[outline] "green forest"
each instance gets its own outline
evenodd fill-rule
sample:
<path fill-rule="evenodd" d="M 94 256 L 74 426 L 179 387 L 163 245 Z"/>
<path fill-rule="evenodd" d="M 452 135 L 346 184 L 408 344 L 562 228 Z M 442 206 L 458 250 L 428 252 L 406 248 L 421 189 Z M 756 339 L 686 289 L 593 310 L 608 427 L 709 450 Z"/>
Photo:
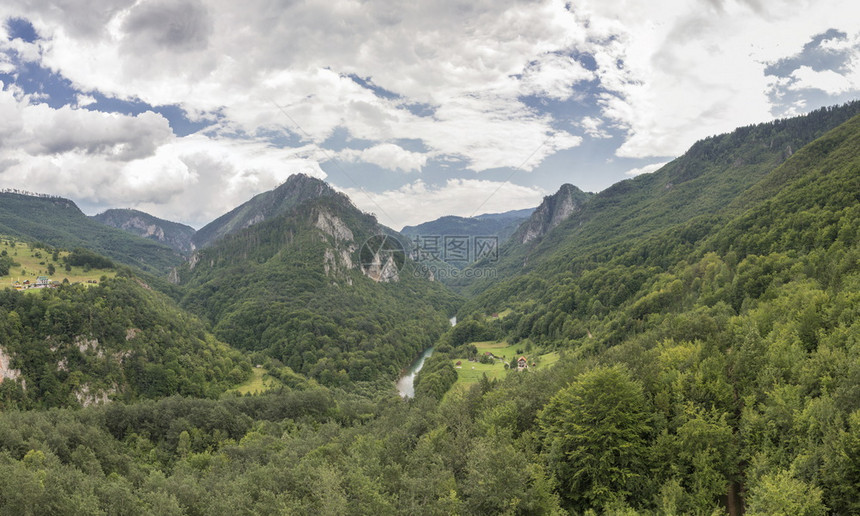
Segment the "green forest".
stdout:
<path fill-rule="evenodd" d="M 339 196 L 291 197 L 289 205 L 262 222 L 225 233 L 175 270 L 169 284 L 96 247 L 69 255 L 115 268 L 117 274 L 94 285 L 64 285 L 35 292 L 0 291 L 0 514 L 208 515 L 262 514 L 761 515 L 860 514 L 860 101 L 703 140 L 663 169 L 588 197 L 583 209 L 535 242 L 504 244 L 496 280 L 459 284 L 456 293 L 422 275 L 408 259 L 394 281 L 374 281 L 357 265 L 361 244 L 382 230 L 373 216 L 360 212 Z M 476 341 L 558 354 L 559 361 L 456 388 L 458 357 L 476 359 Z M 401 398 L 393 383 L 421 351 L 435 346 L 416 379 L 414 398 Z M 278 380 L 261 393 L 241 395 L 235 391 L 257 367 Z"/>

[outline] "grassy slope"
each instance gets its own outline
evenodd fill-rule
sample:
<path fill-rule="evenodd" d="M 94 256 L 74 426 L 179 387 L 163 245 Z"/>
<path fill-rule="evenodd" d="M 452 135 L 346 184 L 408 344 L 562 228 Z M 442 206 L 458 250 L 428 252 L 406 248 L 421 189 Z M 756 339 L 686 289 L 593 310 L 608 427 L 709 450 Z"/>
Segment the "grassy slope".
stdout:
<path fill-rule="evenodd" d="M 71 271 L 66 271 L 61 260 L 70 253 L 63 251 L 59 252 L 60 261 L 53 262 L 51 254 L 42 249 L 35 249 L 22 242 L 13 242 L 11 238 L 0 236 L 0 252 L 5 251 L 19 265 L 11 267 L 8 276 L 4 278 L 8 286 L 17 281 L 21 283 L 28 279 L 33 284 L 38 276 L 48 276 L 47 265 L 52 262 L 57 270 L 49 279 L 61 282 L 66 279 L 71 283 L 81 283 L 90 284 L 97 281 L 103 276 L 110 278 L 116 276 L 116 271 L 109 269 L 92 269 L 85 273 L 83 267 L 75 266 L 71 267 Z"/>
<path fill-rule="evenodd" d="M 153 241 L 135 236 L 121 230 L 109 227 L 89 218 L 69 199 L 38 197 L 9 193 L 0 193 L 0 234 L 33 241 L 39 241 L 52 246 L 68 249 L 78 247 L 87 248 L 123 264 L 135 267 L 147 272 L 161 275 L 182 262 L 181 255 L 170 248 Z"/>
<path fill-rule="evenodd" d="M 251 377 L 247 381 L 228 392 L 236 392 L 243 395 L 250 394 L 260 394 L 270 390 L 276 389 L 284 384 L 275 377 L 269 375 L 266 369 L 259 367 L 254 367 Z"/>
<path fill-rule="evenodd" d="M 505 358 L 508 362 L 520 356 L 526 356 L 530 364 L 536 364 L 533 369 L 544 369 L 556 363 L 560 357 L 559 352 L 544 352 L 540 350 L 524 351 L 522 344 L 512 345 L 505 342 L 486 341 L 471 343 L 478 349 L 478 356 L 484 355 L 487 351 L 500 358 Z M 451 360 L 459 374 L 455 388 L 466 388 L 481 380 L 482 376 L 486 375 L 489 380 L 504 377 L 510 370 L 506 368 L 503 360 L 496 360 L 491 364 L 484 364 L 477 362 L 471 362 L 464 358 L 455 358 Z M 459 366 L 455 364 L 461 362 Z"/>

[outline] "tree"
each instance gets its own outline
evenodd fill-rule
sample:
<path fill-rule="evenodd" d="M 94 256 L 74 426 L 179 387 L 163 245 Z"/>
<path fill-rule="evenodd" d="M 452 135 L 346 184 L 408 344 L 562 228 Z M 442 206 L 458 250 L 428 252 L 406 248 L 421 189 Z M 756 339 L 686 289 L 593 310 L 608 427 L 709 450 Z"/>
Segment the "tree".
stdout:
<path fill-rule="evenodd" d="M 599 367 L 581 375 L 569 386 L 556 394 L 538 416 L 543 439 L 543 453 L 549 469 L 556 477 L 561 485 L 561 493 L 576 511 L 599 507 L 632 494 L 643 471 L 646 449 L 646 436 L 650 430 L 647 403 L 640 384 L 632 380 L 626 368 L 616 367 Z"/>
<path fill-rule="evenodd" d="M 749 505 L 747 514 L 751 516 L 765 515 L 784 516 L 824 516 L 828 511 L 822 500 L 822 492 L 820 488 L 808 484 L 795 478 L 787 471 L 781 471 L 774 474 L 765 475 L 750 488 Z"/>

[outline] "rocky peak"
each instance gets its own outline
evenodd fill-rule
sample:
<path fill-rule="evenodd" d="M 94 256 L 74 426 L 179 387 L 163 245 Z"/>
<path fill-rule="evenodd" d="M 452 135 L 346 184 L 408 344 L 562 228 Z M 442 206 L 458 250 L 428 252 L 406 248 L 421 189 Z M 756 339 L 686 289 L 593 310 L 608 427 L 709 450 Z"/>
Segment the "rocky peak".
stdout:
<path fill-rule="evenodd" d="M 525 244 L 542 237 L 574 213 L 580 211 L 583 204 L 591 195 L 571 184 L 565 184 L 560 187 L 559 191 L 552 195 L 544 198 L 540 206 L 534 211 L 529 219 L 520 226 L 515 235 L 516 239 L 521 243 Z"/>
<path fill-rule="evenodd" d="M 294 174 L 278 187 L 272 190 L 261 193 L 200 229 L 194 237 L 194 242 L 198 248 L 204 247 L 225 236 L 249 227 L 285 214 L 294 208 L 308 201 L 325 197 L 335 197 L 342 196 L 324 181 L 304 174 Z"/>

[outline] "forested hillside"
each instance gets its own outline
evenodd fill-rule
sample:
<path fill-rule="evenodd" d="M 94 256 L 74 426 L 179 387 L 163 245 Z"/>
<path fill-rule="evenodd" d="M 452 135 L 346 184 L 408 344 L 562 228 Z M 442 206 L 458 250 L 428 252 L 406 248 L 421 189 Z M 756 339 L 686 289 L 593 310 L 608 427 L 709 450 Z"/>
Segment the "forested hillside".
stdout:
<path fill-rule="evenodd" d="M 85 248 L 98 252 L 119 262 L 153 274 L 164 275 L 173 267 L 183 262 L 180 253 L 165 245 L 132 235 L 124 231 L 106 226 L 88 217 L 71 201 L 63 198 L 39 196 L 2 192 L 0 196 L 0 234 L 16 237 L 23 240 L 38 242 L 64 249 Z"/>
<path fill-rule="evenodd" d="M 445 315 L 460 305 L 439 283 L 410 275 L 408 259 L 388 269 L 380 245 L 367 252 L 362 243 L 384 233 L 373 218 L 330 196 L 316 197 L 215 241 L 174 274 L 184 307 L 205 319 L 202 324 L 130 277 L 107 281 L 101 287 L 47 290 L 42 295 L 2 294 L 3 341 L 28 384 L 7 376 L 0 387 L 6 406 L 74 405 L 71 376 L 57 368 L 62 357 L 86 372 L 130 381 L 112 404 L 47 411 L 4 410 L 0 415 L 0 512 L 15 514 L 675 514 L 823 515 L 860 513 L 860 118 L 857 103 L 790 120 L 748 128 L 698 143 L 685 155 L 655 174 L 622 183 L 596 195 L 531 246 L 512 250 L 499 269 L 510 276 L 472 288 L 480 293 L 459 308 L 457 326 L 446 329 Z M 525 349 L 539 347 L 561 356 L 553 366 L 514 370 L 455 389 L 457 351 L 490 339 Z M 250 366 L 207 334 L 205 324 L 222 340 L 238 346 L 286 381 L 259 395 L 216 394 Z M 414 400 L 401 400 L 389 381 L 419 349 L 438 345 L 419 377 Z M 134 346 L 141 337 L 146 360 L 109 361 Z M 149 400 L 165 392 L 146 390 L 164 384 L 186 395 Z M 99 347 L 80 349 L 79 335 L 99 339 Z"/>
<path fill-rule="evenodd" d="M 510 400 L 487 410 L 514 434 L 533 432 L 521 446 L 536 438 L 543 464 L 555 475 L 563 506 L 576 511 L 625 503 L 641 510 L 709 513 L 727 500 L 727 509 L 745 503 L 751 513 L 823 514 L 827 508 L 838 514 L 857 512 L 859 385 L 860 288 L 860 116 L 796 152 L 790 159 L 714 216 L 682 223 L 658 237 L 638 239 L 621 252 L 616 246 L 604 261 L 574 262 L 553 271 L 547 268 L 488 291 L 462 310 L 459 317 L 481 324 L 486 313 L 506 308 L 512 312 L 501 321 L 503 338 L 555 346 L 567 352 L 568 374 L 551 380 L 558 372 L 547 373 L 544 381 L 557 382 L 547 388 L 535 375 L 509 380 L 486 396 L 493 400 Z M 541 410 L 525 409 L 519 400 L 527 389 Z"/>
<path fill-rule="evenodd" d="M 804 116 L 745 127 L 697 142 L 683 155 L 655 172 L 617 183 L 587 200 L 577 212 L 568 217 L 554 230 L 538 241 L 518 245 L 513 241 L 501 249 L 499 263 L 490 264 L 496 269 L 498 279 L 503 281 L 532 271 L 544 274 L 563 268 L 576 268 L 572 263 L 603 262 L 626 251 L 640 238 L 651 237 L 656 244 L 668 249 L 679 249 L 675 227 L 690 220 L 690 228 L 683 236 L 685 246 L 700 233 L 721 223 L 716 214 L 737 214 L 746 207 L 736 199 L 739 195 L 760 181 L 803 146 L 860 113 L 860 100 L 841 106 L 819 109 Z M 479 280 L 465 287 L 466 293 L 477 294 L 497 285 L 496 280 Z M 662 241 L 666 237 L 674 239 L 671 245 Z M 479 268 L 489 265 L 480 262 L 474 265 Z"/>
<path fill-rule="evenodd" d="M 156 398 L 173 394 L 214 397 L 248 377 L 251 369 L 248 359 L 214 338 L 200 321 L 183 311 L 164 295 L 153 291 L 138 279 L 122 273 L 120 277 L 102 280 L 98 285 L 66 285 L 24 293 L 6 289 L 0 293 L 0 361 L 3 367 L 3 380 L 0 384 L 0 403 L 4 409 L 17 408 L 22 409 L 85 405 L 112 400 L 129 402 L 144 398 Z"/>
<path fill-rule="evenodd" d="M 446 329 L 449 317 L 457 308 L 456 298 L 438 283 L 429 281 L 408 261 L 391 277 L 373 278 L 363 253 L 369 249 L 364 243 L 379 234 L 387 234 L 371 215 L 360 213 L 345 197 L 324 195 L 307 201 L 278 216 L 228 236 L 197 252 L 178 275 L 185 294 L 181 305 L 211 321 L 216 336 L 242 350 L 265 353 L 298 371 L 330 385 L 344 385 L 352 381 L 391 380 Z"/>

